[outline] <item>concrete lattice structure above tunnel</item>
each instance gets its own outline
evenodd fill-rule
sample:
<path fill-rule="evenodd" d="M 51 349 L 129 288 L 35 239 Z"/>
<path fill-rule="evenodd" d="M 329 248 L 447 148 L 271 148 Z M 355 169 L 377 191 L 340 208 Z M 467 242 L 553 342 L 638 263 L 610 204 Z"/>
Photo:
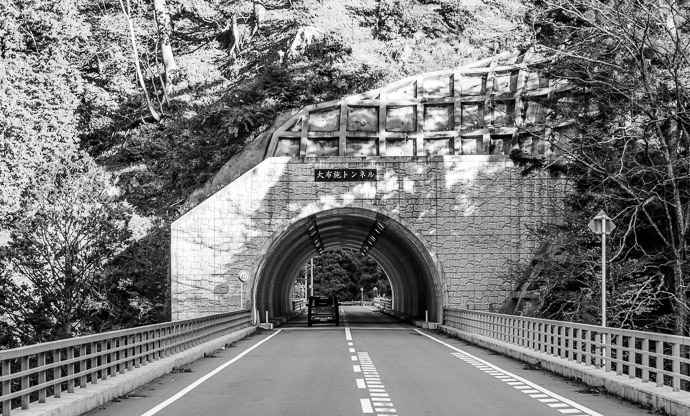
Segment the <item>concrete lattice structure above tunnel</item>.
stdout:
<path fill-rule="evenodd" d="M 548 127 L 543 101 L 568 91 L 569 85 L 550 78 L 535 68 L 546 60 L 545 56 L 534 50 L 508 52 L 460 67 L 409 77 L 375 90 L 337 100 L 304 107 L 273 131 L 266 156 L 314 157 L 333 156 L 430 156 L 453 155 L 508 155 L 514 149 L 519 149 L 525 153 L 546 155 L 557 153 L 569 130 L 568 124 L 561 121 L 558 125 Z"/>

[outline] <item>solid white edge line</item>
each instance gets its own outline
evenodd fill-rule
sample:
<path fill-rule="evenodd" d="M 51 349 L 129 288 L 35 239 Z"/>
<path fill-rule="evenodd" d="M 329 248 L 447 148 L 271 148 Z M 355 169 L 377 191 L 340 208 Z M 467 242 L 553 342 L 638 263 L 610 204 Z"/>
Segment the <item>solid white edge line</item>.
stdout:
<path fill-rule="evenodd" d="M 159 412 L 185 395 L 222 370 L 231 365 L 281 332 L 279 328 L 277 331 L 261 341 L 244 351 L 229 361 L 223 364 L 190 385 L 165 401 L 148 411 L 142 414 L 141 416 L 152 416 Z"/>
<path fill-rule="evenodd" d="M 530 381 L 507 371 L 489 362 L 475 356 L 438 339 L 423 332 L 417 329 L 413 330 L 424 336 L 453 350 L 461 353 L 471 358 L 497 370 L 530 386 L 549 395 L 549 396 L 557 399 L 592 416 L 605 416 L 597 412 L 571 400 L 561 396 Z"/>

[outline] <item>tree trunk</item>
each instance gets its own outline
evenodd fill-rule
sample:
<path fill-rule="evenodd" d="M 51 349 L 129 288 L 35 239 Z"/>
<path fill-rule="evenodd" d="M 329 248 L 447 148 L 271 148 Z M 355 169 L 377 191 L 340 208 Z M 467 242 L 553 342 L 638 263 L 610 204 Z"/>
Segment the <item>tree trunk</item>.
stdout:
<path fill-rule="evenodd" d="M 170 38 L 172 33 L 169 14 L 168 14 L 165 0 L 154 0 L 155 19 L 157 27 L 158 35 L 166 77 L 166 83 L 169 80 L 168 75 L 170 72 L 177 69 L 177 67 L 171 47 Z"/>
<path fill-rule="evenodd" d="M 674 266 L 674 289 L 675 301 L 674 306 L 676 318 L 674 332 L 676 335 L 685 336 L 687 332 L 688 317 L 687 290 L 682 269 L 682 262 L 680 259 L 676 259 Z"/>
<path fill-rule="evenodd" d="M 154 108 L 148 93 L 140 66 L 138 57 L 137 44 L 133 24 L 130 13 L 129 14 L 130 8 L 126 8 L 123 0 L 120 0 L 121 7 L 127 20 L 131 37 L 133 56 L 137 77 L 145 95 L 149 110 L 153 118 L 158 122 L 161 118 Z M 129 0 L 126 1 L 129 7 Z"/>

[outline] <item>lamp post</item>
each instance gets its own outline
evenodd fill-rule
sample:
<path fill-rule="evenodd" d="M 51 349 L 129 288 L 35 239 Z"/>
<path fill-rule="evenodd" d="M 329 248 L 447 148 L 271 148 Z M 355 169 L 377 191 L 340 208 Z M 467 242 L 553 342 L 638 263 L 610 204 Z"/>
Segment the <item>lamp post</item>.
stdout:
<path fill-rule="evenodd" d="M 364 293 L 364 288 L 362 288 L 364 287 L 360 288 L 361 294 L 361 304 L 363 307 L 364 302 L 364 298 L 363 291 Z"/>
<path fill-rule="evenodd" d="M 601 236 L 601 263 L 602 267 L 601 278 L 601 312 L 602 316 L 601 323 L 602 328 L 606 328 L 607 324 L 606 307 L 606 236 L 610 234 L 616 227 L 612 220 L 607 215 L 602 209 L 588 225 L 591 231 Z M 602 344 L 606 345 L 606 336 L 602 332 Z M 602 356 L 605 355 L 605 348 L 602 347 Z"/>

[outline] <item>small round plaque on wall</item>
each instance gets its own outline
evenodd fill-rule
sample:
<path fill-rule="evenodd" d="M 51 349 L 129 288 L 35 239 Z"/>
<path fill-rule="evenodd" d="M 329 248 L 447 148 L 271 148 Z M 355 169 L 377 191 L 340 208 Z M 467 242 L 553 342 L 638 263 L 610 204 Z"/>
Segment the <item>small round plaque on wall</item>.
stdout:
<path fill-rule="evenodd" d="M 244 271 L 240 271 L 238 275 L 239 280 L 243 283 L 245 283 L 247 282 L 249 278 L 249 274 L 247 271 L 243 270 Z"/>

